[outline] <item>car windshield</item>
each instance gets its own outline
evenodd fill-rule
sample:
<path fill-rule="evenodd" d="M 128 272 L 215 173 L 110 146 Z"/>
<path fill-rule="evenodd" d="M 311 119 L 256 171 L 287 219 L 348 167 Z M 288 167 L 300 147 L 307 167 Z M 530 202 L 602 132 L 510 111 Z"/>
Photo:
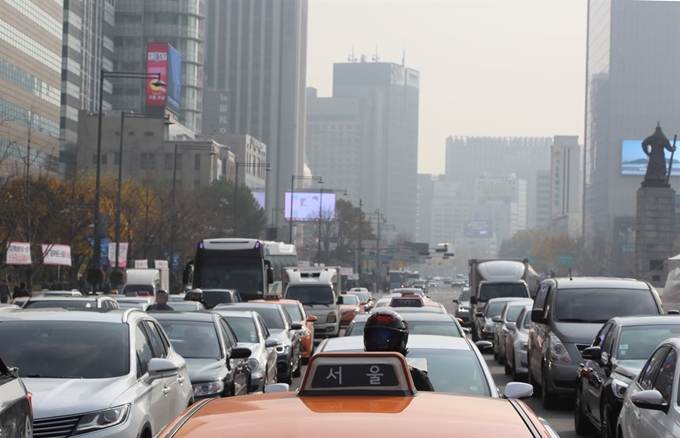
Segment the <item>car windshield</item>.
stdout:
<path fill-rule="evenodd" d="M 203 256 L 200 275 L 201 283 L 200 287 L 204 289 L 229 289 L 236 290 L 241 293 L 241 296 L 247 295 L 261 297 L 264 293 L 259 289 L 262 282 L 262 268 L 259 262 L 253 263 L 253 261 L 241 261 L 231 258 L 224 258 L 211 255 L 205 253 Z"/>
<path fill-rule="evenodd" d="M 258 343 L 259 341 L 255 323 L 252 317 L 230 317 L 225 318 L 233 330 L 239 342 L 248 343 Z"/>
<path fill-rule="evenodd" d="M 285 304 L 287 305 L 282 305 L 282 306 L 289 316 L 292 321 L 302 321 L 303 317 L 299 307 L 297 304 Z"/>
<path fill-rule="evenodd" d="M 329 286 L 289 286 L 286 291 L 284 298 L 299 301 L 304 305 L 330 305 L 335 304 L 335 300 L 332 288 Z"/>
<path fill-rule="evenodd" d="M 517 297 L 528 298 L 529 295 L 526 284 L 522 283 L 488 283 L 482 285 L 481 288 L 479 301 L 485 302 L 494 298 L 504 298 Z"/>
<path fill-rule="evenodd" d="M 495 316 L 499 316 L 507 302 L 506 302 L 500 301 L 502 302 L 490 302 L 486 305 L 484 313 L 486 317 L 491 318 Z"/>
<path fill-rule="evenodd" d="M 203 291 L 202 299 L 210 308 L 214 307 L 219 304 L 235 302 L 232 298 L 232 293 L 228 291 Z"/>
<path fill-rule="evenodd" d="M 562 322 L 603 323 L 614 317 L 641 315 L 656 315 L 660 313 L 650 290 L 614 289 L 558 289 L 554 307 L 555 321 Z"/>
<path fill-rule="evenodd" d="M 252 308 L 240 306 L 236 309 L 241 310 L 254 311 L 261 315 L 268 329 L 284 329 L 285 325 L 283 317 L 280 312 L 278 308 L 272 305 L 273 306 L 268 306 L 256 307 Z"/>
<path fill-rule="evenodd" d="M 463 302 L 464 301 L 470 301 L 470 298 L 471 294 L 469 289 L 465 289 L 467 290 L 463 290 L 460 296 L 459 301 Z"/>
<path fill-rule="evenodd" d="M 519 315 L 522 310 L 523 310 L 524 306 L 510 306 L 508 309 L 506 316 L 506 320 L 509 322 L 516 322 Z"/>
<path fill-rule="evenodd" d="M 98 306 L 94 300 L 90 301 L 80 300 L 72 300 L 66 299 L 64 300 L 41 300 L 33 301 L 29 300 L 24 304 L 23 308 L 67 308 L 74 309 L 95 308 Z"/>
<path fill-rule="evenodd" d="M 212 322 L 183 320 L 170 320 L 162 319 L 158 321 L 163 327 L 175 351 L 183 357 L 187 359 L 221 359 L 222 354 L 217 332 L 215 326 Z"/>
<path fill-rule="evenodd" d="M 345 305 L 358 305 L 359 303 L 359 298 L 353 295 L 343 295 L 342 298 L 342 303 Z"/>
<path fill-rule="evenodd" d="M 619 344 L 615 353 L 615 357 L 621 361 L 632 360 L 647 360 L 660 343 L 667 339 L 680 336 L 680 325 L 676 324 L 669 324 L 667 325 L 641 326 L 623 327 L 620 336 Z"/>
<path fill-rule="evenodd" d="M 452 320 L 451 322 L 441 321 L 410 321 L 406 318 L 408 325 L 410 335 L 430 335 L 456 337 L 462 337 L 463 335 L 456 324 Z M 344 336 L 362 336 L 366 321 L 355 321 L 347 331 Z"/>
<path fill-rule="evenodd" d="M 18 367 L 20 376 L 24 378 L 32 377 L 39 378 L 70 378 L 99 379 L 123 376 L 129 374 L 129 334 L 127 325 L 118 323 L 69 321 L 37 320 L 39 321 L 0 321 L 0 351 L 6 364 L 11 367 Z"/>

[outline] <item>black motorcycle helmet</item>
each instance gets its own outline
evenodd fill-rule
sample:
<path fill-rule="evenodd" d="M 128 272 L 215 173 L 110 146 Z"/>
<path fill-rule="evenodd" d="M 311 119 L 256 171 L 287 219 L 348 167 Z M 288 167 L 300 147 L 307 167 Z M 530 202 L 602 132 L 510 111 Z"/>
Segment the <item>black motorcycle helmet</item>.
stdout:
<path fill-rule="evenodd" d="M 378 309 L 367 319 L 364 330 L 364 345 L 366 351 L 389 351 L 398 352 L 404 355 L 407 355 L 407 348 L 409 330 L 408 325 L 404 318 L 398 313 L 391 309 Z"/>

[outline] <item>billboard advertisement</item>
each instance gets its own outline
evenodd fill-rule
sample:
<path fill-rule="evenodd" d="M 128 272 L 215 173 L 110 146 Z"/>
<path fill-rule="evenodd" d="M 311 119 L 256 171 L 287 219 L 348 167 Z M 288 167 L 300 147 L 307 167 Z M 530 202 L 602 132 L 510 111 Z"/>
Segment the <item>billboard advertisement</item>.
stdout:
<path fill-rule="evenodd" d="M 181 54 L 170 45 L 166 43 L 149 43 L 147 46 L 147 74 L 160 74 L 160 79 L 167 84 L 164 86 L 155 85 L 156 78 L 149 78 L 147 81 L 146 107 L 166 107 L 173 112 L 178 113 L 180 108 L 181 84 Z"/>
<path fill-rule="evenodd" d="M 642 140 L 623 140 L 621 150 L 622 151 L 621 170 L 621 175 L 633 175 L 644 176 L 646 172 L 647 166 L 649 160 L 642 148 Z M 671 172 L 671 176 L 680 176 L 680 155 L 676 154 L 673 158 L 673 166 Z M 669 166 L 671 153 L 665 150 L 666 168 Z M 673 139 L 671 138 L 669 143 L 673 144 Z"/>
<path fill-rule="evenodd" d="M 265 209 L 265 192 L 263 191 L 253 191 L 252 194 L 254 198 L 256 203 L 256 207 L 260 208 L 261 209 Z"/>
<path fill-rule="evenodd" d="M 291 221 L 291 215 L 293 221 L 318 221 L 320 213 L 323 220 L 335 220 L 335 215 L 336 196 L 335 193 L 305 192 L 294 192 L 292 206 L 291 205 L 291 192 L 285 192 L 285 218 Z M 291 214 L 291 206 L 292 208 L 292 215 Z"/>
<path fill-rule="evenodd" d="M 465 222 L 464 227 L 464 231 L 465 237 L 478 238 L 492 237 L 492 233 L 491 226 L 490 222 L 485 220 L 470 220 Z"/>

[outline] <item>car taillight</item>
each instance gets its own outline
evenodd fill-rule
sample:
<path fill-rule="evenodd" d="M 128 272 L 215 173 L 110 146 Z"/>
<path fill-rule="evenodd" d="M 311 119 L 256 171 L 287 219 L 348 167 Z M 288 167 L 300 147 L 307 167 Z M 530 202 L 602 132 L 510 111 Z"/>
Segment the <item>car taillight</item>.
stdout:
<path fill-rule="evenodd" d="M 331 311 L 327 316 L 326 323 L 335 323 L 337 320 L 337 314 L 335 311 Z"/>

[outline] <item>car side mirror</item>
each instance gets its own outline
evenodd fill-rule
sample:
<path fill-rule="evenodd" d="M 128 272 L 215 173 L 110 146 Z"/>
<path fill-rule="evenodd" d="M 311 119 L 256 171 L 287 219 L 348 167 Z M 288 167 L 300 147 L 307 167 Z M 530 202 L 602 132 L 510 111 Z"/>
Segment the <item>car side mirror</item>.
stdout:
<path fill-rule="evenodd" d="M 489 353 L 493 352 L 493 345 L 494 344 L 489 341 L 477 341 L 475 344 L 476 346 L 482 354 Z"/>
<path fill-rule="evenodd" d="M 476 318 L 483 318 L 484 316 L 483 312 L 476 312 L 475 315 Z"/>
<path fill-rule="evenodd" d="M 533 386 L 530 384 L 522 382 L 509 382 L 506 386 L 503 394 L 503 398 L 510 399 L 520 399 L 530 397 L 533 395 Z"/>
<path fill-rule="evenodd" d="M 340 296 L 339 298 L 338 296 L 337 303 L 339 305 L 345 304 L 343 302 L 343 297 Z"/>
<path fill-rule="evenodd" d="M 270 338 L 272 337 L 265 339 L 265 347 L 267 348 L 271 348 L 276 347 L 281 344 L 280 343 L 276 338 Z"/>
<path fill-rule="evenodd" d="M 502 318 L 499 316 L 497 315 L 492 317 L 492 321 L 495 323 L 502 323 Z"/>
<path fill-rule="evenodd" d="M 288 384 L 284 383 L 277 383 L 273 384 L 267 385 L 264 388 L 263 392 L 266 393 L 272 393 L 289 392 L 290 388 Z"/>
<path fill-rule="evenodd" d="M 250 357 L 252 353 L 250 349 L 249 348 L 241 347 L 237 347 L 232 349 L 229 359 L 246 359 Z"/>
<path fill-rule="evenodd" d="M 514 332 L 517 330 L 516 323 L 514 322 L 507 322 L 506 325 L 506 327 L 509 331 Z"/>
<path fill-rule="evenodd" d="M 303 327 L 304 326 L 300 323 L 292 323 L 291 326 L 291 330 L 301 330 Z"/>
<path fill-rule="evenodd" d="M 545 324 L 548 322 L 546 317 L 545 319 L 544 314 L 544 310 L 539 308 L 536 308 L 531 310 L 531 321 L 535 323 Z"/>
<path fill-rule="evenodd" d="M 593 346 L 585 349 L 581 352 L 581 355 L 583 359 L 598 361 L 602 360 L 601 359 L 601 347 L 597 346 Z"/>
<path fill-rule="evenodd" d="M 644 390 L 631 395 L 631 402 L 637 407 L 643 409 L 653 410 L 666 412 L 668 409 L 668 404 L 666 404 L 660 392 L 656 390 Z"/>
<path fill-rule="evenodd" d="M 318 321 L 318 318 L 314 315 L 308 315 L 308 317 L 307 318 L 309 322 L 314 322 Z"/>
<path fill-rule="evenodd" d="M 162 358 L 153 358 L 149 361 L 147 369 L 149 377 L 147 381 L 153 381 L 162 378 L 176 376 L 179 371 L 179 365 L 173 361 L 168 359 Z"/>
<path fill-rule="evenodd" d="M 456 298 L 451 301 L 454 303 L 459 304 L 459 300 Z"/>

